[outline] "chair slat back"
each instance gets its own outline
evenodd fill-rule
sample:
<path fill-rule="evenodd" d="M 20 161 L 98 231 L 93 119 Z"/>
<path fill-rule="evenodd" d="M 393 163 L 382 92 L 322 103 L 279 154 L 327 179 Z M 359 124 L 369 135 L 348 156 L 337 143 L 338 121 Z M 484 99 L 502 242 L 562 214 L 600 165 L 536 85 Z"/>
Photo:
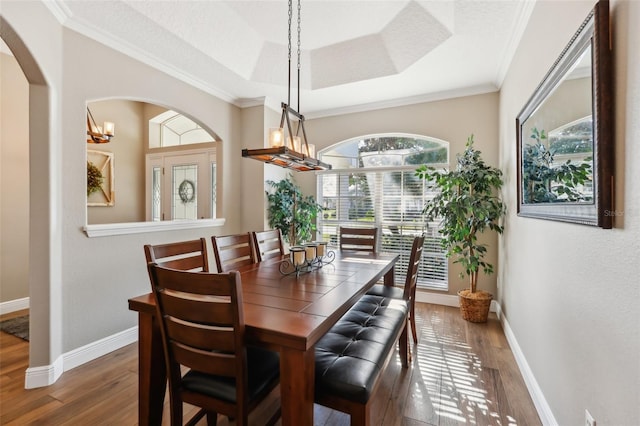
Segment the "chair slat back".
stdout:
<path fill-rule="evenodd" d="M 213 236 L 212 239 L 214 255 L 218 272 L 226 272 L 237 269 L 243 266 L 256 263 L 255 260 L 252 237 L 250 233 L 224 236 Z"/>
<path fill-rule="evenodd" d="M 208 257 L 205 238 L 199 238 L 201 239 L 155 245 L 145 245 L 144 250 L 147 263 L 155 263 L 161 266 L 173 269 L 188 271 L 198 271 L 209 272 Z"/>
<path fill-rule="evenodd" d="M 403 296 L 405 300 L 410 301 L 415 299 L 419 266 L 422 254 L 425 237 L 423 236 L 419 236 L 414 238 L 409 261 L 407 268 L 407 273 L 405 283 Z"/>
<path fill-rule="evenodd" d="M 280 256 L 284 254 L 284 246 L 281 232 L 278 228 L 273 230 L 269 230 L 257 232 L 253 232 L 253 239 L 256 252 L 256 258 L 258 262 L 275 257 Z"/>
<path fill-rule="evenodd" d="M 162 319 L 160 325 L 168 368 L 174 381 L 181 379 L 181 366 L 205 373 L 238 378 L 246 369 L 246 354 L 244 346 L 244 321 L 243 316 L 241 282 L 239 272 L 233 272 L 221 274 L 201 273 L 169 269 L 150 263 L 149 270 L 153 289 L 157 302 L 156 306 L 158 317 Z"/>
<path fill-rule="evenodd" d="M 340 227 L 339 233 L 340 237 L 340 251 L 356 251 L 377 252 L 378 228 L 362 228 Z"/>

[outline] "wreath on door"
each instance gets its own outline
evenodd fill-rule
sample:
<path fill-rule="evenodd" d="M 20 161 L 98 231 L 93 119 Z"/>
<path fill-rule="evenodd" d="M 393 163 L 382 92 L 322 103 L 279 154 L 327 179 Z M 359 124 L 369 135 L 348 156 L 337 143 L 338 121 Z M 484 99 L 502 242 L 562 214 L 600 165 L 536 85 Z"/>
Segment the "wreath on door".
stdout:
<path fill-rule="evenodd" d="M 193 181 L 184 179 L 179 186 L 178 191 L 179 196 L 182 202 L 185 203 L 193 202 L 195 198 L 195 185 Z"/>

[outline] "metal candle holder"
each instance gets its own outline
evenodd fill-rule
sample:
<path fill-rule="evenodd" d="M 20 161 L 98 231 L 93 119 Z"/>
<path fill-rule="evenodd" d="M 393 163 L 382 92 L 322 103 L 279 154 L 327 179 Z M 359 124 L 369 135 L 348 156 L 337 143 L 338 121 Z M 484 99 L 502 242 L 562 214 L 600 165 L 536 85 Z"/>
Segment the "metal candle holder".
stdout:
<path fill-rule="evenodd" d="M 306 244 L 302 246 L 294 246 L 290 247 L 289 259 L 280 263 L 279 268 L 280 272 L 284 275 L 290 275 L 295 273 L 297 277 L 302 273 L 306 273 L 321 268 L 326 264 L 333 262 L 335 258 L 335 252 L 327 249 L 327 242 L 315 242 Z"/>

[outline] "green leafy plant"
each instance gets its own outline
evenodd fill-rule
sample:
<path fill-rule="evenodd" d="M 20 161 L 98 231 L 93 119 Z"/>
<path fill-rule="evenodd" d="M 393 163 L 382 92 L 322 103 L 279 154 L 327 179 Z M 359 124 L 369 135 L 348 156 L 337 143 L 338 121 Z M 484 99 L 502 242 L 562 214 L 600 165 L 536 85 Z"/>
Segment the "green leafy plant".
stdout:
<path fill-rule="evenodd" d="M 585 196 L 580 187 L 591 180 L 592 168 L 590 163 L 572 164 L 570 159 L 563 163 L 557 165 L 553 165 L 555 152 L 542 141 L 547 140 L 547 135 L 544 131 L 533 127 L 531 137 L 535 142 L 524 146 L 522 156 L 522 180 L 523 202 L 527 204 L 534 203 L 544 203 L 570 201 L 588 201 L 590 197 Z M 586 161 L 592 158 L 587 156 Z"/>
<path fill-rule="evenodd" d="M 101 189 L 102 183 L 103 185 L 104 178 L 100 170 L 91 162 L 87 162 L 87 196 Z"/>
<path fill-rule="evenodd" d="M 307 241 L 311 241 L 313 237 L 313 233 L 316 229 L 316 218 L 322 207 L 315 200 L 313 196 L 304 196 L 301 191 L 300 187 L 297 186 L 289 175 L 286 179 L 276 182 L 270 180 L 266 182 L 271 188 L 271 192 L 267 191 L 268 207 L 268 219 L 270 227 L 280 229 L 285 240 L 294 245 Z"/>
<path fill-rule="evenodd" d="M 487 250 L 486 245 L 478 242 L 478 235 L 488 229 L 502 234 L 503 227 L 498 223 L 507 210 L 498 193 L 503 184 L 502 173 L 498 168 L 487 165 L 481 157 L 481 152 L 473 147 L 473 134 L 468 138 L 465 151 L 457 156 L 457 167 L 449 171 L 439 171 L 425 165 L 419 166 L 415 175 L 425 179 L 431 187 L 437 190 L 438 194 L 424 205 L 423 213 L 428 221 L 441 220 L 442 245 L 449 257 L 454 256 L 455 262 L 462 265 L 464 271 L 460 274 L 461 278 L 468 275 L 470 284 L 469 293 L 476 293 L 479 270 L 491 275 L 494 266 L 484 260 Z"/>

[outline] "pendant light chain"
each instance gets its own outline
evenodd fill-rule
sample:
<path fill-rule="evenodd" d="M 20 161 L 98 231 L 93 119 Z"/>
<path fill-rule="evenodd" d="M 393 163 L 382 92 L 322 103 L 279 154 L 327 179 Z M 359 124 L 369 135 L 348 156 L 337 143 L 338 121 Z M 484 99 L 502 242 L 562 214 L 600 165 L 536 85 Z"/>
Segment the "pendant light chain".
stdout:
<path fill-rule="evenodd" d="M 292 0 L 289 0 L 288 3 L 288 93 L 287 104 L 290 105 L 291 103 L 290 95 L 291 89 L 291 53 L 292 49 L 291 40 L 291 35 L 292 13 Z"/>
<path fill-rule="evenodd" d="M 297 0 L 297 34 L 298 38 L 297 43 L 297 79 L 298 89 L 297 93 L 298 97 L 298 101 L 297 108 L 298 112 L 301 112 L 300 107 L 300 81 L 301 59 L 301 4 L 300 0 Z"/>

